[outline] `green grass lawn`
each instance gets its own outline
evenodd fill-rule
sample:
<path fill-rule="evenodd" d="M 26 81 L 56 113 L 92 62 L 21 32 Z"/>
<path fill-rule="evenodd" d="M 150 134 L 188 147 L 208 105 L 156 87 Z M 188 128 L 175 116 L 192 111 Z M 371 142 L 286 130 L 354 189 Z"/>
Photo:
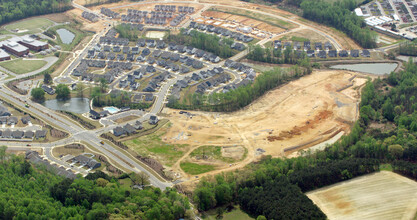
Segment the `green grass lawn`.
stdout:
<path fill-rule="evenodd" d="M 250 220 L 254 219 L 240 209 L 239 206 L 236 206 L 232 211 L 223 213 L 223 217 L 222 220 Z M 208 216 L 204 217 L 203 219 L 211 220 L 215 220 L 218 218 L 216 218 L 217 216 L 216 209 L 211 210 L 207 211 Z"/>
<path fill-rule="evenodd" d="M 164 127 L 157 131 L 151 134 L 143 136 L 130 140 L 124 142 L 129 148 L 133 150 L 140 155 L 145 156 L 151 155 L 156 156 L 161 163 L 168 166 L 172 166 L 176 161 L 184 155 L 189 146 L 190 145 L 184 144 L 171 144 L 167 143 L 162 140 L 162 136 L 164 136 L 166 132 L 166 125 Z"/>
<path fill-rule="evenodd" d="M 219 146 L 201 146 L 190 153 L 190 157 L 197 157 L 195 156 L 203 157 L 203 155 L 228 163 L 232 163 L 237 161 L 236 159 L 227 157 L 223 157 L 221 151 L 221 147 Z"/>
<path fill-rule="evenodd" d="M 0 65 L 8 70 L 17 74 L 22 74 L 31 72 L 37 70 L 41 68 L 47 64 L 47 62 L 42 60 L 30 60 L 16 59 L 14 60 L 13 60 L 5 62 L 1 62 Z"/>
<path fill-rule="evenodd" d="M 53 25 L 53 22 L 47 19 L 43 18 L 35 18 L 31 19 L 28 19 L 18 22 L 8 25 L 5 28 L 10 31 L 11 30 L 16 29 L 23 30 L 25 29 L 31 32 L 32 31 L 42 31 L 39 29 L 45 29 L 48 27 Z"/>
<path fill-rule="evenodd" d="M 192 175 L 195 175 L 208 172 L 214 170 L 215 168 L 215 166 L 211 165 L 202 165 L 194 163 L 188 162 L 181 162 L 180 165 L 181 169 L 185 172 Z"/>

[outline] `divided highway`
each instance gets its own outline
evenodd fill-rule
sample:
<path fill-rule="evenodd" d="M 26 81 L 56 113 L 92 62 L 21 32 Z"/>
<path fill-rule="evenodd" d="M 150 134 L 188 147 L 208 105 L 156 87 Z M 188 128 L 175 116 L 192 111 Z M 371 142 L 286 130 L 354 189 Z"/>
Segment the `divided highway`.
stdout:
<path fill-rule="evenodd" d="M 52 156 L 52 149 L 56 146 L 62 145 L 74 142 L 84 142 L 91 146 L 96 150 L 116 163 L 124 169 L 134 172 L 143 172 L 149 175 L 151 184 L 162 189 L 173 186 L 173 184 L 164 180 L 140 162 L 128 156 L 120 149 L 105 142 L 101 144 L 100 135 L 109 131 L 118 125 L 113 125 L 103 128 L 90 131 L 85 129 L 76 122 L 53 111 L 37 103 L 32 102 L 27 96 L 20 96 L 3 85 L 11 80 L 15 80 L 27 76 L 28 74 L 16 76 L 12 79 L 0 82 L 0 99 L 8 102 L 44 121 L 44 122 L 69 133 L 69 137 L 65 139 L 50 143 L 30 143 L 34 147 L 39 147 L 43 149 L 47 159 L 55 163 L 71 169 L 86 176 L 87 171 L 81 168 L 71 167 L 66 163 Z M 156 94 L 156 99 L 150 111 L 142 116 L 139 120 L 143 122 L 149 119 L 150 115 L 159 113 L 163 108 L 171 87 L 178 81 L 197 72 L 223 66 L 224 61 L 214 64 L 206 64 L 206 67 L 200 70 L 181 75 L 176 73 L 174 78 L 164 83 Z M 77 67 L 81 60 L 86 55 L 88 48 L 97 43 L 100 37 L 104 34 L 106 29 L 103 29 L 100 33 L 96 34 L 84 49 L 79 52 L 77 56 L 60 75 L 62 77 L 68 77 L 73 69 Z M 273 14 L 250 9 L 245 9 L 277 18 L 285 21 L 297 24 L 302 28 L 310 29 L 320 34 L 325 37 L 335 45 L 336 49 L 341 49 L 339 43 L 330 36 L 323 32 L 290 19 Z M 8 144 L 12 147 L 16 147 L 16 149 L 26 149 L 26 143 L 13 142 Z M 231 60 L 239 60 L 249 53 L 245 50 L 232 57 Z M 193 4 L 200 4 L 204 5 L 203 9 L 197 12 L 198 15 L 212 6 L 212 4 L 193 2 Z M 148 4 L 151 2 L 141 2 L 115 7 L 111 9 L 144 4 Z M 73 6 L 80 9 L 94 13 L 94 12 L 73 2 Z M 263 45 L 271 39 L 263 39 L 256 44 Z M 169 3 L 185 3 L 182 1 L 169 1 Z M 240 8 L 223 4 L 222 6 L 232 8 Z M 167 1 L 154 1 L 150 3 L 163 3 Z M 285 32 L 274 36 L 278 36 L 286 33 Z M 29 108 L 24 107 L 28 104 Z M 105 16 L 98 15 L 102 18 Z M 185 25 L 189 24 L 188 20 Z M 196 17 L 193 14 L 192 18 Z"/>

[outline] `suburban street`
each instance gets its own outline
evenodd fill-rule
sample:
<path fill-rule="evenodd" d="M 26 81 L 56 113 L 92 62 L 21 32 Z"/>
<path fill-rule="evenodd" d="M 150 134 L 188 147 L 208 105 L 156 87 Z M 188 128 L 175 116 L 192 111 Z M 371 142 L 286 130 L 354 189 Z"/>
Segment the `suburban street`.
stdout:
<path fill-rule="evenodd" d="M 71 119 L 30 100 L 28 96 L 20 95 L 4 86 L 9 81 L 18 79 L 37 74 L 39 71 L 29 73 L 20 75 L 15 74 L 13 78 L 6 80 L 0 82 L 0 99 L 8 102 L 50 125 L 68 133 L 68 137 L 59 141 L 48 143 L 31 143 L 32 147 L 42 148 L 44 152 L 44 157 L 50 161 L 85 176 L 88 172 L 83 168 L 73 167 L 52 155 L 52 148 L 75 142 L 80 143 L 85 143 L 93 148 L 100 153 L 116 163 L 114 166 L 133 172 L 143 172 L 149 175 L 151 184 L 162 189 L 172 186 L 173 183 L 165 181 L 148 167 L 130 156 L 123 150 L 106 142 L 101 145 L 102 140 L 99 135 L 110 131 L 117 126 L 128 123 L 115 124 L 94 130 L 87 130 Z M 167 100 L 171 87 L 178 81 L 186 77 L 198 72 L 224 66 L 225 60 L 218 63 L 206 63 L 204 68 L 184 74 L 173 74 L 174 77 L 164 82 L 155 94 L 156 100 L 148 113 L 141 113 L 142 117 L 135 119 L 144 122 L 148 120 L 151 115 L 155 115 L 161 112 Z M 103 28 L 102 31 L 94 35 L 88 44 L 78 53 L 74 59 L 60 75 L 60 76 L 54 79 L 54 83 L 61 83 L 60 80 L 70 76 L 73 69 L 77 67 L 86 54 L 89 48 L 98 42 L 99 38 L 105 34 L 107 28 Z M 339 43 L 329 35 L 319 30 L 288 18 L 282 17 L 278 15 L 251 9 L 245 9 L 247 10 L 281 19 L 282 20 L 293 23 L 300 27 L 296 29 L 309 29 L 323 36 L 333 44 L 337 50 L 343 49 Z M 25 142 L 7 142 L 8 147 L 16 149 L 28 149 Z M 192 2 L 196 4 L 201 4 L 205 7 L 191 16 L 192 20 L 214 4 Z M 247 55 L 248 51 L 244 50 L 229 59 L 236 61 Z M 112 8 L 113 9 L 144 4 L 148 4 L 151 2 L 140 2 Z M 49 68 L 57 59 L 47 59 L 48 63 L 43 69 Z M 265 38 L 256 43 L 259 45 L 263 45 L 268 42 L 271 38 Z M 90 10 L 82 6 L 73 3 L 74 7 L 94 13 Z M 231 83 L 238 83 L 241 79 L 239 75 L 235 75 L 235 80 Z M 125 76 L 116 79 L 115 83 L 111 84 L 110 90 L 119 81 Z M 223 5 L 221 6 L 232 8 L 240 8 L 235 6 Z M 181 1 L 169 1 L 169 3 L 184 3 Z M 288 32 L 284 32 L 274 35 L 274 37 L 285 34 Z M 154 1 L 151 3 L 163 3 L 168 1 Z M 191 19 L 182 24 L 187 27 Z M 24 107 L 27 103 L 29 107 Z M 105 16 L 98 15 L 102 18 Z"/>

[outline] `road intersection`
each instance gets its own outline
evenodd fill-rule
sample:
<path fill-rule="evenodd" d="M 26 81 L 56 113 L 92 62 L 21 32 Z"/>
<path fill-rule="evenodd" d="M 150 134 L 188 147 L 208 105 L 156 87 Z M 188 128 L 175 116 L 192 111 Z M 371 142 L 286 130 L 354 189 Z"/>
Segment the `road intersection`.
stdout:
<path fill-rule="evenodd" d="M 110 131 L 117 126 L 121 126 L 121 124 L 117 124 L 107 126 L 94 130 L 87 130 L 71 119 L 30 100 L 29 97 L 18 94 L 4 86 L 9 81 L 23 78 L 35 73 L 17 75 L 11 79 L 5 80 L 0 82 L 0 99 L 8 102 L 12 104 L 44 122 L 64 131 L 70 135 L 67 138 L 57 141 L 49 143 L 31 143 L 32 147 L 42 148 L 44 152 L 44 157 L 50 161 L 85 176 L 88 172 L 84 169 L 75 167 L 53 156 L 51 151 L 54 147 L 76 142 L 79 143 L 85 143 L 99 153 L 108 158 L 110 162 L 114 162 L 114 166 L 118 167 L 131 172 L 143 172 L 149 175 L 151 184 L 162 189 L 173 186 L 173 183 L 166 181 L 155 172 L 122 149 L 119 148 L 106 142 L 102 142 L 100 135 Z M 142 114 L 142 117 L 135 119 L 143 122 L 147 121 L 151 115 L 155 115 L 161 112 L 165 104 L 171 88 L 176 82 L 199 71 L 212 69 L 216 67 L 223 67 L 225 60 L 215 64 L 208 64 L 202 69 L 185 74 L 174 74 L 173 77 L 163 84 L 155 94 L 156 99 L 149 112 Z M 70 74 L 74 68 L 78 65 L 85 56 L 89 48 L 97 43 L 100 37 L 105 34 L 106 28 L 94 35 L 87 45 L 58 77 L 54 79 L 54 83 L 60 83 L 60 80 L 67 77 L 70 78 Z M 321 35 L 331 42 L 337 50 L 342 50 L 341 45 L 331 36 L 321 31 L 291 19 L 274 14 L 251 9 L 245 9 L 247 10 L 281 19 L 299 25 L 297 29 L 309 29 Z M 7 142 L 7 146 L 17 149 L 27 149 L 26 143 L 12 142 Z M 155 3 L 167 3 L 167 1 L 154 1 L 152 2 L 142 2 L 125 5 L 112 8 L 113 9 L 144 4 Z M 247 55 L 248 51 L 244 50 L 229 59 L 236 61 Z M 203 8 L 195 14 L 201 15 L 202 11 L 206 10 L 214 4 L 194 2 L 192 4 L 202 4 Z M 263 45 L 268 42 L 271 38 L 266 38 L 256 43 L 259 45 Z M 74 7 L 91 12 L 92 11 L 74 3 Z M 287 34 L 287 31 L 279 34 L 275 34 L 274 37 Z M 181 1 L 169 1 L 169 3 L 185 3 Z M 233 8 L 240 8 L 234 6 L 226 5 L 221 6 Z M 187 27 L 191 19 L 182 25 Z M 241 78 L 236 77 L 235 83 Z M 24 107 L 28 104 L 29 108 Z M 105 16 L 98 15 L 102 18 Z M 193 14 L 192 18 L 196 17 Z"/>

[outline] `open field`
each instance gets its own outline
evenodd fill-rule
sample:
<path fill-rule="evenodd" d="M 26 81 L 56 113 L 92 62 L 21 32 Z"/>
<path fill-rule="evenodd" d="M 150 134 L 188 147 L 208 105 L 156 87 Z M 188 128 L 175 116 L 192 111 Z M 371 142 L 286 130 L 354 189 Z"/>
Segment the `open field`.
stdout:
<path fill-rule="evenodd" d="M 164 126 L 157 131 L 151 134 L 134 139 L 130 140 L 124 142 L 128 147 L 136 152 L 142 156 L 149 156 L 154 158 L 160 161 L 163 165 L 171 166 L 188 150 L 189 146 L 188 144 L 171 144 L 164 142 L 164 136 L 170 124 Z"/>
<path fill-rule="evenodd" d="M 41 60 L 30 60 L 18 59 L 14 59 L 14 60 L 3 62 L 0 63 L 0 65 L 8 70 L 17 74 L 22 74 L 31 72 L 39 69 L 43 67 L 48 62 Z"/>
<path fill-rule="evenodd" d="M 183 171 L 189 174 L 194 175 L 195 175 L 208 172 L 216 169 L 214 165 L 206 164 L 200 164 L 189 162 L 181 162 L 180 166 Z"/>
<path fill-rule="evenodd" d="M 222 219 L 225 220 L 249 220 L 254 219 L 240 209 L 239 206 L 236 206 L 233 210 L 229 212 L 225 212 Z M 206 212 L 208 215 L 207 217 L 203 217 L 203 219 L 212 220 L 216 220 L 217 215 L 216 210 L 210 210 Z"/>
<path fill-rule="evenodd" d="M 254 102 L 246 109 L 231 113 L 190 112 L 195 115 L 191 118 L 172 109 L 164 109 L 163 112 L 172 123 L 171 127 L 167 129 L 161 139 L 171 144 L 207 145 L 224 146 L 238 145 L 246 148 L 248 152 L 246 158 L 232 166 L 224 167 L 223 170 L 236 169 L 252 161 L 258 156 L 256 149 L 261 148 L 266 151 L 265 154 L 275 156 L 285 156 L 297 150 L 307 148 L 331 138 L 342 130 L 348 133 L 351 126 L 357 117 L 357 103 L 360 97 L 359 90 L 367 80 L 354 72 L 329 70 L 331 71 L 315 71 L 309 75 L 273 90 Z M 289 151 L 283 151 L 296 146 L 295 150 Z"/>
<path fill-rule="evenodd" d="M 26 30 L 31 32 L 33 31 L 37 31 L 39 32 L 53 25 L 53 22 L 45 18 L 31 18 L 20 21 L 5 26 L 5 29 L 10 30 L 8 31 L 18 29 L 21 31 Z"/>
<path fill-rule="evenodd" d="M 241 9 L 234 9 L 219 7 L 212 7 L 212 10 L 203 12 L 202 15 L 206 17 L 211 17 L 229 21 L 234 21 L 239 23 L 245 25 L 257 28 L 261 30 L 268 31 L 276 33 L 284 32 L 284 29 L 291 29 L 297 26 L 293 24 L 276 18 L 263 15 L 254 12 Z M 258 19 L 262 16 L 262 20 Z"/>
<path fill-rule="evenodd" d="M 356 178 L 307 193 L 308 197 L 326 214 L 329 219 L 373 219 L 377 220 L 386 219 L 413 219 L 417 211 L 417 182 L 389 171 L 383 171 L 376 173 Z"/>
<path fill-rule="evenodd" d="M 283 36 L 277 38 L 283 41 L 298 41 L 303 42 L 307 40 L 315 43 L 316 42 L 320 42 L 324 43 L 328 41 L 326 38 L 314 31 L 308 29 L 304 29 L 297 31 L 288 33 Z M 311 45 L 314 47 L 314 44 Z"/>
<path fill-rule="evenodd" d="M 282 156 L 284 148 L 300 144 L 322 136 L 326 140 L 325 136 L 336 127 L 349 130 L 350 124 L 356 120 L 356 103 L 359 99 L 359 93 L 357 89 L 367 81 L 359 77 L 349 80 L 357 74 L 346 71 L 332 71 L 315 71 L 310 75 L 289 83 L 268 93 L 243 110 L 231 113 L 217 113 L 191 112 L 196 115 L 191 118 L 180 114 L 176 110 L 168 109 L 164 111 L 173 124 L 165 136 L 167 141 L 173 143 L 192 143 L 222 146 L 226 144 L 240 143 L 247 139 L 251 148 L 261 147 L 274 156 Z M 299 134 L 287 136 L 280 140 L 268 141 L 267 138 L 298 127 L 302 127 L 307 124 L 311 124 Z M 188 139 L 176 138 L 181 131 L 188 135 Z M 336 91 L 353 83 L 354 85 L 340 92 Z M 336 100 L 343 103 L 340 107 L 336 104 Z M 320 120 L 313 121 L 318 116 L 323 116 Z"/>

